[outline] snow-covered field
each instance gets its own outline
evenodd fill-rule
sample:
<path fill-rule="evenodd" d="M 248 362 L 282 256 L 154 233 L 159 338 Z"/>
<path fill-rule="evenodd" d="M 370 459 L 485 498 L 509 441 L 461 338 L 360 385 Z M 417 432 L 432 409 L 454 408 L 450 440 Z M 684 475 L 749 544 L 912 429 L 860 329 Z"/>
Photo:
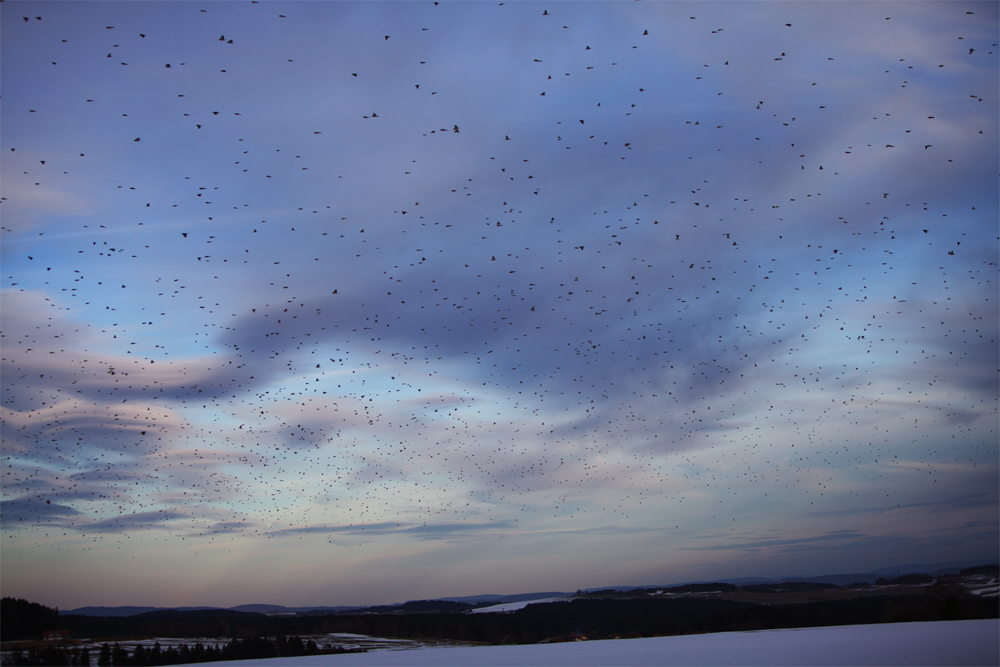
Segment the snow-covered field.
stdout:
<path fill-rule="evenodd" d="M 1000 620 L 984 620 L 843 626 L 634 639 L 575 642 L 558 644 L 439 648 L 430 648 L 294 658 L 225 662 L 226 667 L 281 665 L 305 667 L 376 666 L 429 667 L 476 666 L 574 666 L 625 665 L 629 666 L 818 665 L 859 666 L 1000 665 Z"/>
<path fill-rule="evenodd" d="M 536 599 L 500 604 L 474 609 L 469 612 L 474 614 L 479 613 L 501 613 L 515 611 L 523 608 L 530 604 L 547 603 L 571 599 L 567 597 L 557 597 Z"/>

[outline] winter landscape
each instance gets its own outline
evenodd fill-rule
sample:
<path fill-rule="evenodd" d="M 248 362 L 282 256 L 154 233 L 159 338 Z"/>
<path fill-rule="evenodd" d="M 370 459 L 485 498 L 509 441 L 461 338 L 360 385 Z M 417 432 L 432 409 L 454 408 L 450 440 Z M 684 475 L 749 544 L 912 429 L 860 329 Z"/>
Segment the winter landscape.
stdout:
<path fill-rule="evenodd" d="M 277 605 L 243 605 L 238 609 L 154 609 L 135 607 L 92 607 L 58 612 L 35 604 L 3 598 L 2 635 L 8 639 L 2 646 L 3 665 L 169 665 L 224 661 L 228 664 L 409 665 L 790 664 L 889 664 L 993 664 L 1000 641 L 1000 566 L 996 564 L 887 577 L 861 573 L 738 585 L 722 581 L 658 587 L 606 589 L 557 594 L 544 592 L 506 596 L 487 595 L 355 608 L 290 608 Z M 844 585 L 829 583 L 831 579 L 858 580 Z"/>

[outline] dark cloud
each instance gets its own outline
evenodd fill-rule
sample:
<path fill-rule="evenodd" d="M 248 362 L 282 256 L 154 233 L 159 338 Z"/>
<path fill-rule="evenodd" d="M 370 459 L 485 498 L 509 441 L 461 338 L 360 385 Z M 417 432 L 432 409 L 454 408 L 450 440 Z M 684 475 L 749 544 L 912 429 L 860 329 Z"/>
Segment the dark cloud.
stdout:
<path fill-rule="evenodd" d="M 753 552 L 764 548 L 809 545 L 819 542 L 850 540 L 855 540 L 864 536 L 857 530 L 841 530 L 812 537 L 787 539 L 770 539 L 754 540 L 700 547 L 682 547 L 681 550 L 743 550 Z"/>
<path fill-rule="evenodd" d="M 85 525 L 78 526 L 77 529 L 87 533 L 123 533 L 131 531 L 156 529 L 167 530 L 172 528 L 165 523 L 176 520 L 190 518 L 188 514 L 178 511 L 158 510 L 128 514 L 92 522 Z"/>
<path fill-rule="evenodd" d="M 919 508 L 933 512 L 946 512 L 951 511 L 958 507 L 965 509 L 974 508 L 986 508 L 996 506 L 998 499 L 996 494 L 981 493 L 959 496 L 940 501 L 899 504 L 892 506 L 869 507 L 808 512 L 803 516 L 816 518 L 841 517 L 870 514 L 877 514 Z"/>
<path fill-rule="evenodd" d="M 0 515 L 3 519 L 3 529 L 10 529 L 22 528 L 25 522 L 33 524 L 44 524 L 61 522 L 66 518 L 81 514 L 72 507 L 37 498 L 18 498 L 0 502 Z"/>
<path fill-rule="evenodd" d="M 420 540 L 433 540 L 450 539 L 468 535 L 508 531 L 515 528 L 515 523 L 507 521 L 496 522 L 454 522 L 434 524 L 415 524 L 384 522 L 358 525 L 322 526 L 307 526 L 271 531 L 267 534 L 274 536 L 305 534 L 323 534 L 361 536 L 376 535 L 399 535 Z"/>

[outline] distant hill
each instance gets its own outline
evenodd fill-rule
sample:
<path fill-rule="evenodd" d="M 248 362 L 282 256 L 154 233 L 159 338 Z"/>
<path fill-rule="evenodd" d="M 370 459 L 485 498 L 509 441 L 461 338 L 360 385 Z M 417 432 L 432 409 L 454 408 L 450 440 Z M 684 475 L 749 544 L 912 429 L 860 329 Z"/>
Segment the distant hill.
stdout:
<path fill-rule="evenodd" d="M 954 574 L 958 574 L 964 568 L 989 564 L 983 561 L 961 561 L 957 562 L 939 563 L 933 564 L 919 563 L 895 566 L 862 573 L 828 575 L 812 577 L 786 577 L 780 581 L 798 581 L 818 583 L 829 583 L 841 586 L 853 583 L 874 583 L 879 577 L 894 577 L 908 574 L 921 573 L 926 573 L 936 577 Z"/>
<path fill-rule="evenodd" d="M 416 600 L 391 605 L 365 606 L 322 606 L 290 607 L 274 604 L 246 604 L 228 608 L 208 607 L 168 607 L 121 606 L 117 607 L 90 606 L 67 610 L 60 610 L 60 615 L 81 615 L 101 617 L 125 617 L 157 612 L 226 611 L 266 614 L 268 615 L 332 613 L 339 613 L 354 610 L 367 610 L 373 613 L 385 613 L 397 611 L 458 610 L 487 603 L 499 604 L 570 595 L 572 593 L 550 592 L 509 595 L 492 595 L 488 594 L 464 597 L 440 598 L 433 600 Z"/>
<path fill-rule="evenodd" d="M 235 610 L 215 608 L 202 608 L 200 609 L 163 609 L 145 612 L 135 616 L 140 616 L 146 619 L 170 619 L 181 618 L 186 619 L 209 618 L 236 618 L 250 616 L 260 616 L 255 612 L 235 611 Z"/>
<path fill-rule="evenodd" d="M 258 613 L 281 612 L 291 611 L 290 609 L 282 605 L 266 604 L 245 604 L 232 607 L 229 608 L 229 610 Z"/>
<path fill-rule="evenodd" d="M 271 614 L 287 614 L 317 612 L 338 612 L 363 608 L 359 606 L 321 606 L 299 607 L 287 607 L 282 605 L 270 604 L 247 604 L 230 607 L 229 610 L 238 611 Z"/>
<path fill-rule="evenodd" d="M 961 569 L 981 565 L 988 564 L 988 561 L 961 561 L 947 563 L 925 564 L 921 563 L 904 565 L 895 567 L 883 568 L 874 572 L 886 576 L 894 576 L 898 574 L 907 574 L 923 572 L 934 575 L 938 575 L 957 574 Z"/>
<path fill-rule="evenodd" d="M 115 607 L 97 606 L 87 606 L 69 610 L 60 610 L 60 615 L 82 615 L 102 617 L 127 616 L 132 616 L 145 613 L 170 609 L 178 611 L 195 611 L 219 609 L 215 607 L 181 607 L 167 608 L 147 606 L 119 606 Z"/>
<path fill-rule="evenodd" d="M 587 588 L 583 592 L 594 592 L 611 589 L 624 592 L 637 589 L 669 588 L 684 585 L 706 583 L 726 583 L 741 586 L 757 584 L 796 582 L 834 584 L 840 586 L 855 583 L 874 583 L 879 577 L 893 577 L 906 574 L 925 573 L 935 576 L 957 574 L 964 568 L 996 564 L 998 559 L 984 560 L 951 562 L 927 564 L 921 563 L 893 566 L 871 571 L 856 573 L 833 574 L 816 576 L 791 576 L 767 578 L 763 577 L 726 578 L 665 584 L 634 586 L 618 586 Z"/>
<path fill-rule="evenodd" d="M 638 589 L 668 588 L 684 585 L 711 583 L 724 583 L 742 586 L 757 584 L 793 582 L 845 585 L 855 583 L 874 583 L 879 577 L 891 577 L 915 573 L 925 573 L 935 576 L 957 574 L 964 568 L 996 564 L 998 559 L 936 563 L 916 563 L 883 568 L 869 572 L 771 578 L 758 577 L 726 578 L 712 580 L 637 586 L 609 586 L 584 589 L 584 593 L 608 590 L 626 591 Z M 509 595 L 485 594 L 470 596 L 437 598 L 433 600 L 415 600 L 391 605 L 365 606 L 322 606 L 290 607 L 274 604 L 249 604 L 230 607 L 227 611 L 258 613 L 269 615 L 331 613 L 337 613 L 355 610 L 372 610 L 373 614 L 400 611 L 430 610 L 443 611 L 451 602 L 475 607 L 490 604 L 505 604 L 540 599 L 571 596 L 568 592 L 547 591 Z M 215 607 L 174 607 L 170 608 L 134 606 L 107 607 L 103 606 L 88 606 L 69 610 L 60 610 L 60 615 L 81 615 L 103 617 L 125 617 L 159 611 L 198 611 L 223 609 Z"/>
<path fill-rule="evenodd" d="M 179 612 L 206 611 L 229 611 L 249 613 L 276 614 L 291 614 L 317 612 L 324 612 L 335 613 L 363 608 L 355 606 L 326 606 L 288 607 L 272 604 L 249 604 L 232 607 L 227 609 L 216 607 L 162 607 L 120 606 L 116 607 L 94 606 L 82 607 L 70 610 L 60 610 L 60 615 L 81 615 L 103 617 L 125 617 L 154 612 L 174 611 Z"/>

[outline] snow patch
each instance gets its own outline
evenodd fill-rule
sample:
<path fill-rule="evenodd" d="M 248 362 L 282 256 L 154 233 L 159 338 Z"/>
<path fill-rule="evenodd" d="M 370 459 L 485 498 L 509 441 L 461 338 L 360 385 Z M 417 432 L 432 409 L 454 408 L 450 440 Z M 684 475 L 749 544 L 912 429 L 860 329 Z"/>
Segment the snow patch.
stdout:
<path fill-rule="evenodd" d="M 556 597 L 521 601 L 517 602 L 506 603 L 473 609 L 468 613 L 497 613 L 517 611 L 531 604 L 546 603 L 572 599 L 571 597 L 563 596 L 561 597 Z"/>

